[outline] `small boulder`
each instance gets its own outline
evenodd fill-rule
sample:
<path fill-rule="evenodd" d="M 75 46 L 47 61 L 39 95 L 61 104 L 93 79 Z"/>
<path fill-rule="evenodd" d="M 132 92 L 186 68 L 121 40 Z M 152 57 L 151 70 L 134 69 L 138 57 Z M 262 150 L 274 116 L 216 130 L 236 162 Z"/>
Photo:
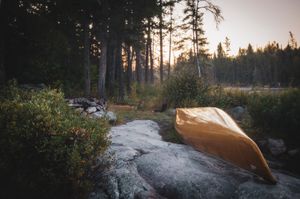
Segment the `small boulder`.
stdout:
<path fill-rule="evenodd" d="M 108 199 L 109 197 L 108 198 L 107 194 L 100 190 L 96 191 L 98 192 L 93 192 L 89 195 L 88 199 Z"/>
<path fill-rule="evenodd" d="M 85 98 L 77 98 L 73 99 L 74 103 L 83 104 L 81 103 L 87 102 L 87 99 Z"/>
<path fill-rule="evenodd" d="M 94 105 L 92 102 L 85 98 L 75 98 L 74 101 L 74 103 L 80 104 L 81 106 L 85 108 L 85 109 Z"/>
<path fill-rule="evenodd" d="M 75 103 L 71 103 L 67 105 L 70 107 L 77 108 L 83 107 L 79 104 Z"/>
<path fill-rule="evenodd" d="M 86 110 L 87 113 L 91 114 L 97 112 L 97 108 L 95 107 L 88 107 Z"/>
<path fill-rule="evenodd" d="M 86 117 L 88 115 L 84 110 L 82 113 L 81 111 L 81 116 Z"/>
<path fill-rule="evenodd" d="M 35 91 L 46 89 L 47 87 L 45 84 L 41 83 L 39 84 L 22 84 L 21 83 L 20 88 L 27 90 L 37 90 Z"/>
<path fill-rule="evenodd" d="M 262 152 L 269 152 L 268 146 L 268 142 L 267 139 L 261 139 L 259 140 L 255 140 L 256 143 L 259 147 Z"/>
<path fill-rule="evenodd" d="M 66 101 L 70 104 L 74 104 L 74 99 L 66 99 Z"/>
<path fill-rule="evenodd" d="M 91 116 L 96 119 L 99 119 L 105 117 L 105 112 L 103 111 L 99 111 L 92 113 Z"/>
<path fill-rule="evenodd" d="M 39 83 L 41 84 L 37 84 L 37 87 L 41 89 L 46 89 L 48 87 L 43 83 Z"/>
<path fill-rule="evenodd" d="M 294 150 L 289 150 L 288 153 L 288 155 L 292 157 L 297 155 L 298 153 L 299 155 L 300 150 L 298 149 L 292 149 Z"/>
<path fill-rule="evenodd" d="M 92 101 L 90 101 L 89 104 L 90 106 L 95 107 L 97 106 L 97 103 Z"/>
<path fill-rule="evenodd" d="M 275 139 L 269 138 L 268 141 L 268 148 L 272 155 L 277 156 L 282 154 L 286 152 L 287 149 L 285 144 L 283 140 L 281 139 Z"/>
<path fill-rule="evenodd" d="M 111 124 L 115 124 L 117 120 L 117 117 L 115 113 L 110 111 L 109 110 L 106 114 L 106 117 Z"/>
<path fill-rule="evenodd" d="M 96 108 L 98 111 L 105 111 L 105 107 L 101 105 L 97 105 Z"/>
<path fill-rule="evenodd" d="M 168 109 L 167 112 L 167 114 L 171 116 L 175 116 L 176 114 L 176 109 Z"/>
<path fill-rule="evenodd" d="M 242 121 L 244 117 L 246 112 L 246 109 L 240 106 L 236 106 L 238 107 L 235 107 L 229 110 L 229 114 L 233 117 L 233 119 L 241 121 L 241 119 Z"/>
<path fill-rule="evenodd" d="M 75 112 L 81 113 L 85 110 L 82 108 L 77 108 L 76 107 Z"/>

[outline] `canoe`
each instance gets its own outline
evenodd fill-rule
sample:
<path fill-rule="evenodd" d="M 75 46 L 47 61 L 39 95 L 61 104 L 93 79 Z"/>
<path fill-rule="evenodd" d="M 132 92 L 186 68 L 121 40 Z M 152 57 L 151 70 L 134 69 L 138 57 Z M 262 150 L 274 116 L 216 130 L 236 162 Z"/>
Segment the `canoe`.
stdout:
<path fill-rule="evenodd" d="M 176 109 L 176 120 L 175 127 L 177 131 L 181 136 L 184 142 L 192 146 L 198 150 L 204 152 L 211 154 L 240 167 L 256 174 L 262 177 L 266 180 L 274 184 L 276 183 L 276 179 L 272 174 L 270 169 L 260 150 L 253 140 L 246 135 L 238 126 L 230 116 L 220 109 L 211 107 L 204 108 L 180 108 Z"/>

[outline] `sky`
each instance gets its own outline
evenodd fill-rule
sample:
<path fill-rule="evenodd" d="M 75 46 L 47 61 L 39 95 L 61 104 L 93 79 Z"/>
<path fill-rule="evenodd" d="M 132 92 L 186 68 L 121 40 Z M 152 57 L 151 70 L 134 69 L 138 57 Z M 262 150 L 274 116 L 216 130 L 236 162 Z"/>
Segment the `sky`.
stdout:
<path fill-rule="evenodd" d="M 212 2 L 220 7 L 222 11 L 224 19 L 218 27 L 218 30 L 211 14 L 205 12 L 204 21 L 204 27 L 209 43 L 210 43 L 208 47 L 211 53 L 215 52 L 219 42 L 224 42 L 227 35 L 231 42 L 231 54 L 236 55 L 240 47 L 246 48 L 250 42 L 254 48 L 265 46 L 269 42 L 276 41 L 284 47 L 287 45 L 289 37 L 289 31 L 292 31 L 299 44 L 300 38 L 300 0 L 213 0 Z M 179 19 L 181 14 L 180 4 L 179 8 L 174 10 Z"/>

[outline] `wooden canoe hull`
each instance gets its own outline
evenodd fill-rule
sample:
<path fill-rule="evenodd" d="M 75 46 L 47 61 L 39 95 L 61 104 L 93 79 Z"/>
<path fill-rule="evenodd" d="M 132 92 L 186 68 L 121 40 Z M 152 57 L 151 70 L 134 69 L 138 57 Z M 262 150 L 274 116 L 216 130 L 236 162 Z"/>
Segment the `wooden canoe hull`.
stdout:
<path fill-rule="evenodd" d="M 186 143 L 194 147 L 198 150 L 217 156 L 242 168 L 250 171 L 262 177 L 266 180 L 272 183 L 276 183 L 276 180 L 272 174 L 265 159 L 260 150 L 253 140 L 248 137 L 238 126 L 230 116 L 220 109 L 211 107 L 204 108 L 192 108 L 188 109 L 182 108 L 176 109 L 176 120 L 175 127 L 178 132 Z"/>

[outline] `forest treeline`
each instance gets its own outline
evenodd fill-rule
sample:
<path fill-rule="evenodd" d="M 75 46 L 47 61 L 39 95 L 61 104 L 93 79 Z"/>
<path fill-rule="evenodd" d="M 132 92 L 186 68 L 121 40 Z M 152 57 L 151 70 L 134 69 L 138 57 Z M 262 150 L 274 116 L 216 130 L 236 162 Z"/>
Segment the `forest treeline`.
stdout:
<path fill-rule="evenodd" d="M 240 48 L 237 56 L 230 56 L 230 41 L 227 36 L 224 43 L 219 43 L 217 47 L 217 52 L 212 55 L 208 53 L 208 51 L 205 46 L 201 46 L 201 60 L 200 64 L 202 67 L 204 79 L 210 84 L 218 84 L 228 86 L 260 86 L 283 87 L 296 87 L 300 85 L 300 46 L 299 48 L 292 32 L 291 31 L 287 46 L 283 47 L 276 42 L 269 42 L 266 46 L 255 49 L 250 43 L 247 48 Z M 179 70 L 190 68 L 189 70 L 193 72 L 197 72 L 197 70 L 195 57 L 191 51 L 186 53 L 181 54 L 175 67 L 175 70 Z M 204 38 L 207 44 L 207 39 Z"/>
<path fill-rule="evenodd" d="M 84 1 L 58 0 L 26 0 L 1 0 L 0 5 L 1 13 L 0 58 L 0 74 L 2 83 L 14 78 L 20 83 L 44 83 L 48 85 L 62 86 L 64 90 L 83 90 L 86 96 L 97 93 L 98 97 L 117 96 L 121 101 L 125 95 L 130 95 L 133 82 L 149 84 L 154 82 L 155 78 L 161 83 L 171 71 L 171 51 L 174 47 L 173 35 L 176 30 L 184 30 L 190 34 L 181 40 L 193 42 L 194 55 L 199 58 L 202 44 L 202 18 L 204 11 L 214 14 L 217 24 L 222 18 L 220 9 L 209 0 L 126 0 L 122 1 L 114 0 L 88 0 Z M 183 5 L 185 18 L 180 26 L 174 24 L 173 10 L 176 3 Z M 165 48 L 169 48 L 169 55 L 164 54 Z M 152 42 L 155 36 L 157 42 Z M 199 68 L 199 59 L 196 66 Z M 153 51 L 159 50 L 158 54 Z"/>
<path fill-rule="evenodd" d="M 269 43 L 265 47 L 254 50 L 251 44 L 248 45 L 247 49 L 239 49 L 238 55 L 235 57 L 228 56 L 228 39 L 224 46 L 220 42 L 217 49 L 217 54 L 213 55 L 212 61 L 214 66 L 215 76 L 218 83 L 247 86 L 248 85 L 266 85 L 278 87 L 296 86 L 300 86 L 300 48 L 296 46 L 298 45 L 292 33 L 290 31 L 290 38 L 287 46 L 283 48 L 276 42 Z"/>
<path fill-rule="evenodd" d="M 246 49 L 240 49 L 238 56 L 232 57 L 227 54 L 230 47 L 229 41 L 219 45 L 217 54 L 213 56 L 209 54 L 207 47 L 208 42 L 203 27 L 203 13 L 211 13 L 214 17 L 217 25 L 223 19 L 220 8 L 209 0 L 126 0 L 122 1 L 112 0 L 88 0 L 84 1 L 58 0 L 0 0 L 0 84 L 4 83 L 11 79 L 16 79 L 20 83 L 44 83 L 51 86 L 60 87 L 68 94 L 72 91 L 80 92 L 86 96 L 95 95 L 101 98 L 105 98 L 113 96 L 122 101 L 126 95 L 130 96 L 133 84 L 152 84 L 156 81 L 161 83 L 169 77 L 173 69 L 171 65 L 171 52 L 179 49 L 189 55 L 189 59 L 181 55 L 175 62 L 175 68 L 184 65 L 194 69 L 198 75 L 213 79 L 212 83 L 247 85 L 255 84 L 280 86 L 299 86 L 299 49 L 293 37 L 288 47 L 282 48 L 276 43 L 271 43 L 262 49 L 253 50 L 251 45 Z M 174 19 L 174 7 L 179 4 L 183 7 L 182 18 L 179 23 Z M 181 64 L 185 61 L 189 64 Z"/>

